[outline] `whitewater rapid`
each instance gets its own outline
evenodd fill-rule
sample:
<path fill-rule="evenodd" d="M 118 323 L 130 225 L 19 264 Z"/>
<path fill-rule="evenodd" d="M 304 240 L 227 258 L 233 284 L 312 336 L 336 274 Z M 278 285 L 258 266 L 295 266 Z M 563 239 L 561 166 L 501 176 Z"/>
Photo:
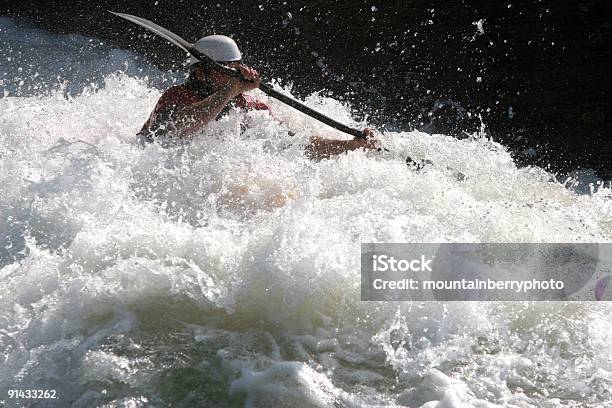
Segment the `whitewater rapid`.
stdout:
<path fill-rule="evenodd" d="M 155 144 L 140 148 L 133 140 L 161 93 L 176 78 L 154 70 L 131 53 L 110 48 L 89 37 L 53 35 L 1 17 L 0 69 L 3 73 L 0 114 L 0 401 L 8 407 L 29 403 L 7 399 L 8 389 L 55 389 L 59 398 L 31 406 L 114 407 L 182 406 L 315 407 L 504 407 L 612 406 L 612 305 L 605 303 L 360 302 L 359 248 L 361 242 L 610 242 L 612 238 L 612 192 L 606 187 L 582 196 L 558 182 L 545 169 L 516 167 L 507 149 L 481 134 L 461 140 L 418 132 L 386 132 L 380 137 L 391 153 L 354 152 L 315 163 L 304 157 L 303 148 L 311 135 L 343 136 L 256 92 L 255 96 L 271 104 L 275 120 L 265 112 L 232 111 L 188 145 L 165 149 Z M 347 105 L 315 93 L 304 102 L 342 122 L 358 127 Z M 405 166 L 406 155 L 435 163 L 418 172 Z M 50 54 L 26 57 L 26 51 L 43 41 Z"/>

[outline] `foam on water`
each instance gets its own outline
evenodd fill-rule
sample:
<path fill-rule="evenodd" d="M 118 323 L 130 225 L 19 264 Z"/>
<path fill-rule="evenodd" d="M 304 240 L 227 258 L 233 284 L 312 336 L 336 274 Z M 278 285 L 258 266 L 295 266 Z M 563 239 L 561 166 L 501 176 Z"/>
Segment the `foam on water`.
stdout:
<path fill-rule="evenodd" d="M 263 112 L 231 112 L 189 145 L 166 149 L 153 145 L 139 149 L 133 139 L 161 92 L 152 83 L 164 75 L 146 67 L 147 81 L 128 68 L 136 64 L 133 54 L 107 49 L 91 55 L 113 67 L 79 93 L 58 89 L 15 97 L 15 84 L 4 83 L 11 92 L 0 101 L 0 400 L 5 399 L 8 389 L 56 389 L 60 399 L 44 406 L 266 406 L 551 407 L 574 403 L 593 407 L 612 403 L 612 307 L 606 304 L 382 303 L 359 302 L 359 243 L 364 242 L 600 242 L 612 239 L 612 192 L 604 187 L 590 195 L 576 195 L 539 168 L 517 168 L 506 149 L 482 136 L 462 140 L 416 132 L 388 132 L 381 137 L 392 153 L 355 152 L 315 164 L 304 157 L 303 148 L 312 134 L 344 137 L 276 102 L 270 101 L 279 123 Z M 87 48 L 89 38 L 51 35 L 1 19 L 2 31 L 11 34 L 5 54 L 44 38 L 56 58 L 77 56 L 65 43 Z M 341 121 L 355 125 L 347 105 L 314 94 L 305 102 Z M 405 156 L 431 159 L 435 164 L 417 172 L 406 168 Z M 3 72 L 18 69 L 9 63 Z"/>

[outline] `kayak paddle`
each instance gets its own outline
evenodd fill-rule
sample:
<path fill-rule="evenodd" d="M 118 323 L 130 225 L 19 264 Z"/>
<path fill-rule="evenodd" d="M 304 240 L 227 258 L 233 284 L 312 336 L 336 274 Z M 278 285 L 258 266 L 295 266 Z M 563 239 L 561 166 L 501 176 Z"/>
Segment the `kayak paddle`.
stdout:
<path fill-rule="evenodd" d="M 177 35 L 162 27 L 148 20 L 128 14 L 109 11 L 111 13 L 143 27 L 151 31 L 183 49 L 202 62 L 212 64 L 216 69 L 234 77 L 242 78 L 240 72 L 234 69 L 225 66 L 213 60 L 203 53 L 197 50 L 195 46 Z M 366 138 L 362 131 L 355 129 L 336 121 L 297 101 L 273 89 L 271 85 L 261 82 L 258 88 L 268 95 L 331 127 L 355 137 L 360 138 Z"/>

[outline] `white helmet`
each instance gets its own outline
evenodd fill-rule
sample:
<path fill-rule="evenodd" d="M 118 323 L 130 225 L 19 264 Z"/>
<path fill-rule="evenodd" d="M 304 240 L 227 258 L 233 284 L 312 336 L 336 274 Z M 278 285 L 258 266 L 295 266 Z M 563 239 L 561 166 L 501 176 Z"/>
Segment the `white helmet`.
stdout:
<path fill-rule="evenodd" d="M 242 60 L 242 57 L 237 45 L 234 40 L 229 37 L 222 35 L 211 35 L 202 38 L 195 43 L 195 48 L 215 61 L 220 62 L 230 62 Z M 200 61 L 192 56 L 187 62 L 187 67 L 189 67 Z"/>

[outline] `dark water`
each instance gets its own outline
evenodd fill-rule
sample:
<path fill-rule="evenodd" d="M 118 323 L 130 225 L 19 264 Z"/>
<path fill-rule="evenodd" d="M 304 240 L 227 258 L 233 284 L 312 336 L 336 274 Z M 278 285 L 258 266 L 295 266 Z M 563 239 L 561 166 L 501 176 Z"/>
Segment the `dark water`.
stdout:
<path fill-rule="evenodd" d="M 551 166 L 552 171 L 568 171 L 579 167 L 596 169 L 600 177 L 610 178 L 612 108 L 609 97 L 612 86 L 606 78 L 612 53 L 612 3 L 604 0 L 558 1 L 508 1 L 496 2 L 469 0 L 439 3 L 430 1 L 340 2 L 312 1 L 244 1 L 214 2 L 161 0 L 124 2 L 105 0 L 96 3 L 76 2 L 67 7 L 59 2 L 11 1 L 0 7 L 1 14 L 29 16 L 45 28 L 63 32 L 79 32 L 100 37 L 117 45 L 134 49 L 164 69 L 177 68 L 184 55 L 163 41 L 106 13 L 106 9 L 131 13 L 154 20 L 190 40 L 212 33 L 225 33 L 235 38 L 251 63 L 267 77 L 294 83 L 294 92 L 306 95 L 317 90 L 333 93 L 334 97 L 350 101 L 354 108 L 380 125 L 462 136 L 480 126 L 480 115 L 492 136 L 511 148 L 518 163 Z"/>

